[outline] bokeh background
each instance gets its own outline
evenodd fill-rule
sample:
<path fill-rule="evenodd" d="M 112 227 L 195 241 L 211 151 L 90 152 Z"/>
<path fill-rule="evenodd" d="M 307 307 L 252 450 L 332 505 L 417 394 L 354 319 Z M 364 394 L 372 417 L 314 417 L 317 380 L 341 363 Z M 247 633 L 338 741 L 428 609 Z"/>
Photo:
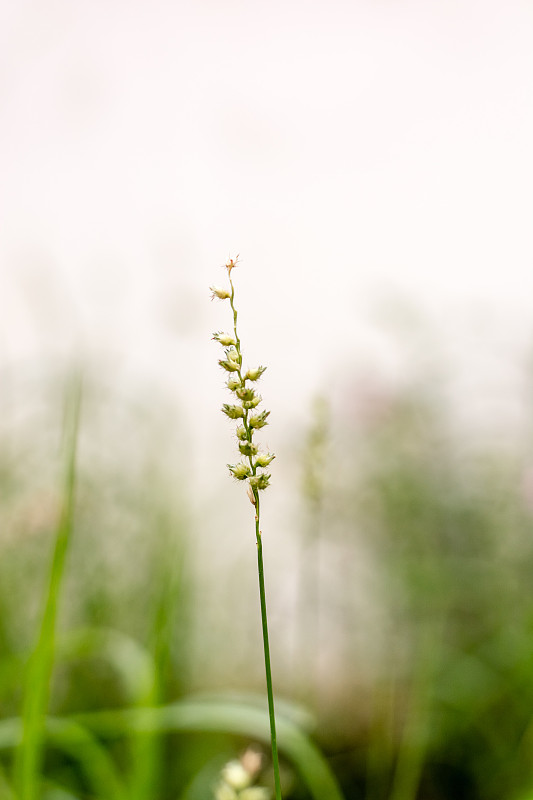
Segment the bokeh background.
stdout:
<path fill-rule="evenodd" d="M 219 413 L 226 396 L 212 332 L 230 326 L 227 304 L 209 301 L 209 285 L 224 283 L 223 262 L 241 253 L 235 276 L 243 347 L 250 364 L 268 365 L 261 389 L 272 420 L 262 439 L 277 455 L 262 510 L 274 669 L 279 695 L 314 712 L 320 744 L 350 799 L 516 798 L 526 800 L 533 783 L 531 738 L 533 598 L 531 587 L 533 274 L 531 224 L 533 205 L 532 5 L 524 0 L 447 2 L 360 0 L 353 2 L 33 2 L 0 0 L 0 233 L 1 639 L 6 666 L 0 677 L 4 716 L 19 713 L 16 674 L 36 635 L 57 508 L 64 387 L 73 367 L 84 373 L 76 526 L 66 572 L 60 627 L 65 634 L 87 625 L 117 630 L 146 648 L 167 645 L 161 668 L 161 703 L 202 690 L 264 690 L 252 518 L 243 488 L 229 481 L 224 464 L 234 458 L 232 427 Z M 77 662 L 57 669 L 51 704 L 59 714 L 126 703 L 107 666 Z M 221 743 L 175 744 L 181 758 L 163 760 L 160 797 L 177 796 Z M 48 791 L 84 792 L 53 763 Z"/>

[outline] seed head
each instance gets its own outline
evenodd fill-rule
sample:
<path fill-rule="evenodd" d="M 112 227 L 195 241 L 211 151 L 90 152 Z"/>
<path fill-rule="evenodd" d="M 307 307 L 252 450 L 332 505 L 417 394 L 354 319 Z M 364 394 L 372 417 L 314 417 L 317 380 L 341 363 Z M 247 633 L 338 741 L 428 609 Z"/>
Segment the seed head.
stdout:
<path fill-rule="evenodd" d="M 270 413 L 269 411 L 263 411 L 259 414 L 250 416 L 249 421 L 249 426 L 252 428 L 259 428 L 263 427 L 268 424 L 266 420 Z"/>
<path fill-rule="evenodd" d="M 212 338 L 217 341 L 225 347 L 230 346 L 235 346 L 236 344 L 235 339 L 229 334 L 221 332 L 215 332 Z"/>
<path fill-rule="evenodd" d="M 261 754 L 249 748 L 239 759 L 231 760 L 222 768 L 219 781 L 214 790 L 215 800 L 271 800 L 272 794 L 270 789 L 257 783 L 262 763 Z"/>
<path fill-rule="evenodd" d="M 252 456 L 256 454 L 258 450 L 258 446 L 248 441 L 244 441 L 239 443 L 239 449 L 242 454 L 248 456 Z"/>
<path fill-rule="evenodd" d="M 224 369 L 231 372 L 232 371 L 238 371 L 239 369 L 239 365 L 232 361 L 228 360 L 221 359 L 218 363 Z"/>
<path fill-rule="evenodd" d="M 226 358 L 219 360 L 219 365 L 223 367 L 226 371 L 239 371 L 240 367 L 240 362 L 241 360 L 238 351 L 234 348 L 228 348 L 226 351 Z"/>
<path fill-rule="evenodd" d="M 211 286 L 212 298 L 229 299 L 233 314 L 234 334 L 218 331 L 213 334 L 213 339 L 224 347 L 224 356 L 217 362 L 229 374 L 226 384 L 228 388 L 235 395 L 233 404 L 224 403 L 221 410 L 228 418 L 237 421 L 236 434 L 239 451 L 245 460 L 233 465 L 228 464 L 228 468 L 235 479 L 248 482 L 248 496 L 255 506 L 259 490 L 265 489 L 269 485 L 270 475 L 260 471 L 268 467 L 275 454 L 260 452 L 257 444 L 252 441 L 255 430 L 266 426 L 270 412 L 265 410 L 257 414 L 253 411 L 262 402 L 262 398 L 251 385 L 259 379 L 266 368 L 262 366 L 248 369 L 245 373 L 241 373 L 243 360 L 240 341 L 237 332 L 237 312 L 234 302 L 234 289 L 230 274 L 238 263 L 238 258 L 228 260 L 224 266 L 228 273 L 230 288 L 226 289 Z"/>
<path fill-rule="evenodd" d="M 264 473 L 249 476 L 249 483 L 252 489 L 263 490 L 267 488 L 269 484 L 271 475 Z"/>
<path fill-rule="evenodd" d="M 228 379 L 227 382 L 227 386 L 231 391 L 235 391 L 241 386 L 241 382 L 237 375 L 232 374 Z"/>
<path fill-rule="evenodd" d="M 255 462 L 255 466 L 263 468 L 268 466 L 272 461 L 275 457 L 275 455 L 270 453 L 261 453 L 256 456 Z"/>
<path fill-rule="evenodd" d="M 260 403 L 262 399 L 260 395 L 256 395 L 250 400 L 245 400 L 242 404 L 244 409 L 250 409 L 254 408 Z"/>
<path fill-rule="evenodd" d="M 244 386 L 236 390 L 237 397 L 243 401 L 248 401 L 254 399 L 255 393 L 253 389 L 248 387 Z"/>
<path fill-rule="evenodd" d="M 257 381 L 266 369 L 266 367 L 259 366 L 259 367 L 251 369 L 247 371 L 244 377 L 245 380 Z"/>
<path fill-rule="evenodd" d="M 228 299 L 232 296 L 226 289 L 219 288 L 211 285 L 210 289 L 212 294 L 211 297 L 212 300 L 216 298 L 221 300 Z"/>
<path fill-rule="evenodd" d="M 244 417 L 244 412 L 242 407 L 235 405 L 223 404 L 222 411 L 231 419 L 238 419 Z"/>
<path fill-rule="evenodd" d="M 251 469 L 249 465 L 243 462 L 238 463 L 234 465 L 227 464 L 228 468 L 234 477 L 238 480 L 244 480 L 251 476 Z"/>

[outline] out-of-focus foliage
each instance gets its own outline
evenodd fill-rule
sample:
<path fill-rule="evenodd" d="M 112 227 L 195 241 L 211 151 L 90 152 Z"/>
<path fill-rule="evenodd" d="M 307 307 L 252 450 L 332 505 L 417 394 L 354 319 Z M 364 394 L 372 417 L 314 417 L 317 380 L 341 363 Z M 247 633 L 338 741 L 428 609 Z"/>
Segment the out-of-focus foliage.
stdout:
<path fill-rule="evenodd" d="M 372 415 L 334 411 L 319 403 L 299 467 L 305 485 L 299 495 L 292 492 L 292 548 L 296 549 L 293 602 L 284 608 L 282 587 L 273 579 L 271 597 L 275 633 L 285 626 L 296 630 L 291 652 L 274 654 L 274 678 L 278 694 L 302 703 L 316 717 L 315 738 L 348 798 L 371 800 L 529 800 L 533 795 L 533 608 L 531 510 L 524 453 L 482 451 L 452 432 L 447 412 L 419 392 L 403 392 L 375 402 Z M 228 607 L 205 608 L 206 581 L 213 578 L 208 552 L 198 557 L 199 524 L 188 491 L 183 423 L 150 393 L 133 403 L 98 383 L 86 381 L 83 398 L 74 525 L 61 593 L 50 698 L 43 789 L 46 798 L 79 797 L 194 798 L 216 786 L 220 769 L 254 741 L 269 743 L 260 726 L 267 721 L 248 698 L 189 700 L 187 694 L 200 688 L 264 691 L 250 662 L 259 640 L 257 609 L 251 606 L 239 556 L 218 568 Z M 62 405 L 60 381 L 30 373 L 4 376 L 0 445 L 0 795 L 9 798 L 27 658 L 36 646 L 60 505 Z M 296 710 L 279 705 L 285 798 L 304 799 L 329 775 L 320 753 L 294 724 Z M 161 707 L 156 716 L 147 716 L 151 707 Z M 220 680 L 212 681 L 219 663 Z"/>
<path fill-rule="evenodd" d="M 530 578 L 533 564 L 532 514 L 527 489 L 527 466 L 521 453 L 481 451 L 464 437 L 452 437 L 448 418 L 439 406 L 422 395 L 407 393 L 389 398 L 371 419 L 354 421 L 342 478 L 336 473 L 322 527 L 323 539 L 339 537 L 344 560 L 362 561 L 363 592 L 371 595 L 371 609 L 360 600 L 343 606 L 342 638 L 346 641 L 355 633 L 360 648 L 345 666 L 356 677 L 353 682 L 341 666 L 351 696 L 343 723 L 348 737 L 355 732 L 356 746 L 350 763 L 361 772 L 352 789 L 373 800 L 404 800 L 408 798 L 480 798 L 521 797 L 531 784 L 531 762 L 533 590 Z M 352 586 L 346 578 L 339 592 L 358 597 L 358 569 L 354 568 Z M 336 431 L 346 431 L 346 419 L 333 424 Z M 362 636 L 359 631 L 362 618 L 371 629 Z M 339 561 L 340 575 L 350 573 Z M 336 455 L 333 441 L 330 456 L 334 464 Z"/>

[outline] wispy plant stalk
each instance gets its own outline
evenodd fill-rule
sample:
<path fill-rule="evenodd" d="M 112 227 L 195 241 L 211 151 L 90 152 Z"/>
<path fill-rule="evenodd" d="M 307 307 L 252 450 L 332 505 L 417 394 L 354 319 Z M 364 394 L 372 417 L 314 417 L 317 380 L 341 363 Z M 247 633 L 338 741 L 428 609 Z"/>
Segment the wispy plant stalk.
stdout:
<path fill-rule="evenodd" d="M 270 475 L 265 471 L 275 456 L 267 452 L 260 452 L 253 439 L 256 430 L 268 424 L 269 411 L 254 411 L 262 400 L 254 387 L 265 370 L 262 366 L 244 371 L 241 347 L 237 326 L 238 315 L 234 300 L 235 293 L 231 273 L 238 263 L 238 257 L 225 263 L 229 281 L 230 290 L 211 286 L 212 298 L 229 301 L 233 315 L 233 335 L 219 332 L 212 337 L 224 347 L 224 358 L 219 360 L 219 364 L 228 374 L 227 387 L 235 397 L 235 404 L 224 404 L 222 410 L 227 417 L 238 422 L 236 433 L 240 453 L 244 458 L 236 464 L 227 464 L 232 476 L 247 483 L 248 496 L 255 510 L 255 525 L 261 616 L 271 741 L 276 800 L 281 800 L 281 790 L 272 681 L 262 546 L 262 533 L 260 527 L 260 492 L 269 486 Z"/>

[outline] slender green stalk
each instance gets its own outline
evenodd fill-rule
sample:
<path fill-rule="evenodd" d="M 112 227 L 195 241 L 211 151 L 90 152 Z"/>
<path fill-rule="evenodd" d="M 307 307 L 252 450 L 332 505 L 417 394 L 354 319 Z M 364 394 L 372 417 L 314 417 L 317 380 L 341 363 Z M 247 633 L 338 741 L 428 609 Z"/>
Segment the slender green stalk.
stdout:
<path fill-rule="evenodd" d="M 81 380 L 75 377 L 67 396 L 64 427 L 65 449 L 65 468 L 61 510 L 56 532 L 54 549 L 39 636 L 27 667 L 22 715 L 22 734 L 15 761 L 14 783 L 19 800 L 34 800 L 38 797 L 45 733 L 45 722 L 55 650 L 55 636 L 57 612 L 66 556 L 73 525 L 74 494 L 76 471 L 76 455 L 81 398 Z"/>
<path fill-rule="evenodd" d="M 259 498 L 257 494 L 256 501 L 256 530 L 258 571 L 263 639 L 266 680 L 270 727 L 272 753 L 275 787 L 276 800 L 281 800 L 281 791 L 275 717 L 274 703 L 272 683 L 268 629 L 265 587 L 262 548 L 262 536 L 259 526 Z"/>
<path fill-rule="evenodd" d="M 241 403 L 234 405 L 225 404 L 222 410 L 230 418 L 240 422 L 237 432 L 240 452 L 247 460 L 234 465 L 228 465 L 230 472 L 236 479 L 248 481 L 248 496 L 255 509 L 255 528 L 257 548 L 260 602 L 271 743 L 276 800 L 282 800 L 277 743 L 268 628 L 262 547 L 262 534 L 260 528 L 260 509 L 259 492 L 268 487 L 270 475 L 262 471 L 270 464 L 274 457 L 272 453 L 259 453 L 257 445 L 253 441 L 253 435 L 255 430 L 267 424 L 268 411 L 254 412 L 262 398 L 258 395 L 253 387 L 264 371 L 264 367 L 249 369 L 243 374 L 241 344 L 237 328 L 238 315 L 234 300 L 235 293 L 231 273 L 237 264 L 237 260 L 230 259 L 225 266 L 228 274 L 230 291 L 212 287 L 212 296 L 222 300 L 229 299 L 233 317 L 233 336 L 218 332 L 212 337 L 225 347 L 225 358 L 218 361 L 219 365 L 230 374 L 227 385 Z"/>

